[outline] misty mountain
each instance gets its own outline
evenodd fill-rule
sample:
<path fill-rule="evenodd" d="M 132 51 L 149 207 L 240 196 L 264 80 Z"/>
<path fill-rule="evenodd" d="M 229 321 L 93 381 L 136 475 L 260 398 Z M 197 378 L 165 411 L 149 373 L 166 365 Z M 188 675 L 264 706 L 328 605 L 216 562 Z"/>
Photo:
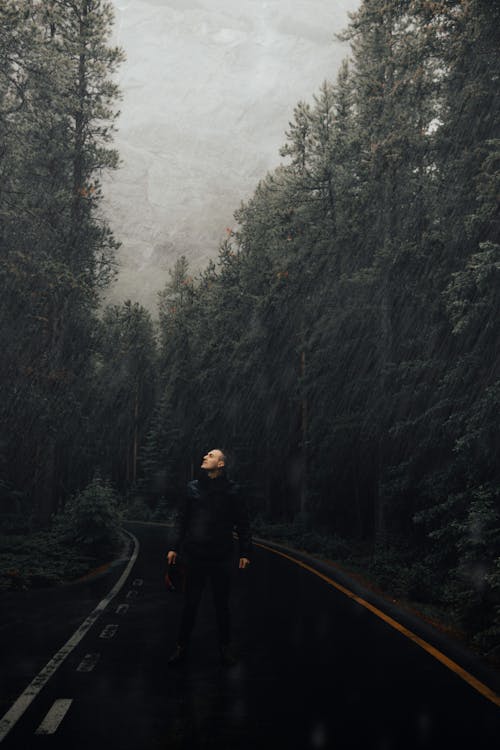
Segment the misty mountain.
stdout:
<path fill-rule="evenodd" d="M 342 0 L 334 3 L 323 0 L 238 0 L 116 0 L 115 42 L 124 48 L 127 58 L 118 76 L 123 95 L 115 143 L 123 161 L 119 171 L 105 178 L 107 212 L 118 240 L 123 243 L 118 255 L 120 269 L 118 279 L 107 295 L 110 302 L 129 297 L 155 309 L 157 291 L 164 285 L 169 269 L 178 255 L 185 254 L 196 271 L 215 255 L 228 227 L 234 226 L 233 212 L 253 191 L 258 181 L 280 162 L 278 151 L 298 100 L 311 100 L 324 78 L 334 79 L 341 60 L 348 54 L 348 46 L 334 37 L 347 25 L 349 11 L 357 7 L 357 0 Z"/>

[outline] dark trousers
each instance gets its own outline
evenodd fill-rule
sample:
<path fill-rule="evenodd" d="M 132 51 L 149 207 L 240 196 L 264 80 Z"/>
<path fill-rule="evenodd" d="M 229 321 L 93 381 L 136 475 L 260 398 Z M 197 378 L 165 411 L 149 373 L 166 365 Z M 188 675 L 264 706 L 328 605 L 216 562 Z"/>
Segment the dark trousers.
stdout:
<path fill-rule="evenodd" d="M 190 559 L 185 566 L 184 593 L 184 601 L 178 638 L 178 644 L 182 646 L 189 645 L 191 635 L 196 619 L 198 609 L 202 594 L 208 580 L 210 584 L 216 615 L 219 641 L 219 645 L 227 645 L 231 639 L 231 621 L 229 603 L 229 598 L 231 586 L 232 570 L 234 563 L 232 558 L 218 561 Z"/>

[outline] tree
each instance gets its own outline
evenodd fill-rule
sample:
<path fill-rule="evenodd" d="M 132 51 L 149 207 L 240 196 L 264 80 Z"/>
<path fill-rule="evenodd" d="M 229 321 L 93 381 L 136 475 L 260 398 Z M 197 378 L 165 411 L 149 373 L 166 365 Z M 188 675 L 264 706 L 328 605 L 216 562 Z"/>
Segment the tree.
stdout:
<path fill-rule="evenodd" d="M 96 436 L 97 448 L 95 457 L 105 475 L 111 476 L 120 489 L 125 490 L 136 484 L 139 477 L 139 454 L 140 446 L 148 431 L 157 393 L 157 355 L 155 335 L 150 314 L 140 304 L 127 301 L 121 305 L 108 306 L 104 311 L 96 367 L 94 415 L 100 433 Z"/>
<path fill-rule="evenodd" d="M 100 171 L 117 166 L 117 153 L 108 145 L 113 133 L 114 104 L 118 91 L 111 77 L 122 58 L 121 52 L 106 45 L 112 22 L 111 3 L 90 0 L 41 2 L 20 0 L 2 6 L 2 17 L 11 36 L 2 34 L 0 60 L 1 127 L 6 136 L 1 163 L 0 224 L 3 251 L 0 270 L 6 292 L 2 307 L 1 336 L 6 352 L 1 380 L 7 452 L 12 458 L 9 481 L 31 495 L 40 521 L 44 524 L 68 493 L 60 467 L 68 464 L 72 441 L 66 435 L 78 432 L 76 401 L 84 397 L 93 342 L 91 320 L 99 301 L 99 292 L 110 280 L 113 254 L 117 244 L 99 211 L 102 195 L 97 176 Z"/>

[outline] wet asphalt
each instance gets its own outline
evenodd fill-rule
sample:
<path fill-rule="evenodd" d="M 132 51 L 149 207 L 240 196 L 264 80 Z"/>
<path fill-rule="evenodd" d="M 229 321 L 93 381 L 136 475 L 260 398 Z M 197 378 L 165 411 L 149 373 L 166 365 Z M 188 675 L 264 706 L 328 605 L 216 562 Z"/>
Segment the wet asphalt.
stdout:
<path fill-rule="evenodd" d="M 369 750 L 435 749 L 454 746 L 479 749 L 496 747 L 500 736 L 500 709 L 410 639 L 310 571 L 258 545 L 250 567 L 239 571 L 235 552 L 231 606 L 235 647 L 240 660 L 230 668 L 219 665 L 214 609 L 208 589 L 203 595 L 188 663 L 173 670 L 166 663 L 174 647 L 182 603 L 182 591 L 167 591 L 164 581 L 168 528 L 154 525 L 127 524 L 140 543 L 139 556 L 124 586 L 44 687 L 1 743 L 0 748 L 60 748 L 75 750 L 257 750 L 358 749 Z M 63 588 L 3 594 L 0 630 L 0 710 L 2 716 L 30 682 L 112 587 L 125 568 L 125 559 L 99 577 Z M 68 710 L 54 734 L 36 734 L 39 726 L 57 699 L 72 701 Z M 80 671 L 85 656 L 97 661 L 90 671 Z"/>

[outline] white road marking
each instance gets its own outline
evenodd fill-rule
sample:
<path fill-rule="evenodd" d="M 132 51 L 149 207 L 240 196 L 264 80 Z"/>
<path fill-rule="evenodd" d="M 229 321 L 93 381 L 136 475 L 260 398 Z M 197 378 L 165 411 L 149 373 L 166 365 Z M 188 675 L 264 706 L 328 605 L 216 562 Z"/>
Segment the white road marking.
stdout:
<path fill-rule="evenodd" d="M 100 653 L 93 653 L 85 655 L 85 656 L 77 668 L 77 671 L 82 672 L 89 672 L 93 670 L 98 661 L 100 657 Z"/>
<path fill-rule="evenodd" d="M 117 607 L 116 612 L 116 614 L 123 615 L 121 614 L 126 614 L 129 608 L 129 604 L 121 604 Z"/>
<path fill-rule="evenodd" d="M 138 593 L 137 589 L 132 589 L 127 592 L 126 598 L 132 598 L 137 597 Z"/>
<path fill-rule="evenodd" d="M 143 584 L 143 579 L 138 578 L 133 581 L 132 585 L 136 587 L 141 587 Z"/>
<path fill-rule="evenodd" d="M 109 639 L 113 637 L 116 633 L 118 629 L 118 624 L 108 624 L 108 626 L 107 624 L 101 633 L 100 633 L 99 637 L 105 639 Z"/>
<path fill-rule="evenodd" d="M 131 557 L 123 573 L 115 585 L 104 599 L 100 602 L 89 616 L 80 626 L 77 630 L 32 681 L 0 720 L 0 743 L 24 713 L 54 673 L 71 652 L 87 633 L 111 601 L 121 589 L 125 583 L 137 558 L 139 550 L 139 543 L 136 537 L 128 532 L 134 542 L 134 549 Z"/>
<path fill-rule="evenodd" d="M 73 701 L 72 699 L 57 699 L 54 703 L 49 711 L 36 731 L 36 734 L 41 735 L 45 735 L 54 734 L 57 730 L 59 726 L 70 707 Z"/>

